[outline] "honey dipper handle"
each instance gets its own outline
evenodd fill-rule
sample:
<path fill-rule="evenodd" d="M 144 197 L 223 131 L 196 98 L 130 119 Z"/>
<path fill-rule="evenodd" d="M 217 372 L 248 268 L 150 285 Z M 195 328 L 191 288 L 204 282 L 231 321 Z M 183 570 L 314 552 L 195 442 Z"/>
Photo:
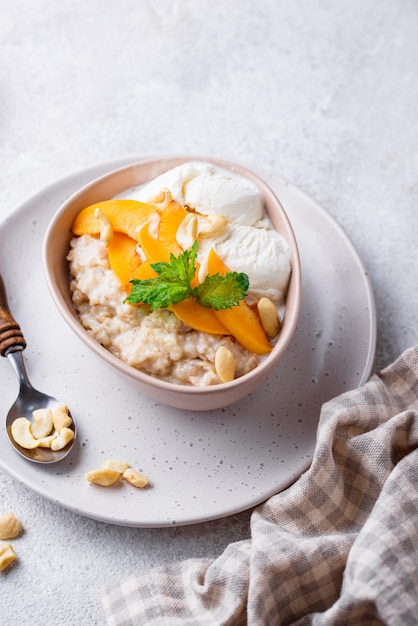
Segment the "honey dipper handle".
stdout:
<path fill-rule="evenodd" d="M 0 355 L 6 357 L 8 352 L 14 352 L 19 350 L 23 350 L 27 345 L 19 325 L 13 317 L 8 307 L 6 291 L 4 283 L 0 273 Z"/>

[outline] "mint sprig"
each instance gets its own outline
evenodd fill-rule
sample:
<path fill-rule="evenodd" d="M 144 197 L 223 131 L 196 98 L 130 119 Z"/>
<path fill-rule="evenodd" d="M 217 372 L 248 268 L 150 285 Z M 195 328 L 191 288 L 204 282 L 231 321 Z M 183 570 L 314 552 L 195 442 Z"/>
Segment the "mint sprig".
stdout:
<path fill-rule="evenodd" d="M 229 272 L 224 275 L 216 274 L 206 276 L 203 282 L 194 288 L 190 285 L 196 273 L 196 262 L 198 243 L 194 242 L 192 248 L 183 252 L 177 257 L 170 253 L 170 262 L 160 262 L 151 264 L 158 277 L 142 280 L 134 279 L 130 281 L 132 289 L 125 302 L 132 304 L 141 302 L 147 304 L 153 309 L 164 308 L 193 296 L 202 306 L 216 310 L 227 309 L 238 305 L 240 301 L 246 297 L 249 285 L 249 279 L 245 273 Z"/>

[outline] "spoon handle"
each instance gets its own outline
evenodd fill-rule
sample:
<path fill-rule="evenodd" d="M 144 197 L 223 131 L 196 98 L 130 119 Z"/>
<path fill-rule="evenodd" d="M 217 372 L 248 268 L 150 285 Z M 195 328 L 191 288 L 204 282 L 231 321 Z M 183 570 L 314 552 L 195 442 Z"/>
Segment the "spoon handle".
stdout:
<path fill-rule="evenodd" d="M 26 342 L 19 325 L 13 317 L 8 306 L 5 286 L 1 274 L 0 275 L 0 352 L 1 356 L 7 356 L 7 353 L 22 350 L 26 347 Z"/>

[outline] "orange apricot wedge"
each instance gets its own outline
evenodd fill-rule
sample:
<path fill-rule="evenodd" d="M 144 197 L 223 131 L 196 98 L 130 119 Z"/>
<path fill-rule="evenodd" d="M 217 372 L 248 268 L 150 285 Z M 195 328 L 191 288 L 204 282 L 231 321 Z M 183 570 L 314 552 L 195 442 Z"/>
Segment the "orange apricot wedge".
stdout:
<path fill-rule="evenodd" d="M 155 271 L 151 266 L 151 262 L 145 261 L 140 265 L 130 278 L 130 280 L 134 279 L 143 280 L 149 279 L 157 277 L 157 273 Z"/>
<path fill-rule="evenodd" d="M 240 343 L 251 352 L 260 355 L 266 354 L 273 349 L 269 342 L 256 312 L 242 299 L 238 305 L 230 308 L 216 311 L 213 312 L 219 320 Z M 208 274 L 224 274 L 230 271 L 212 248 L 208 257 Z"/>
<path fill-rule="evenodd" d="M 127 284 L 140 266 L 142 262 L 137 250 L 138 242 L 124 233 L 114 231 L 112 239 L 108 243 L 107 247 L 109 260 L 112 269 L 123 285 Z"/>
<path fill-rule="evenodd" d="M 170 254 L 171 253 L 177 256 L 183 252 L 181 246 L 177 243 L 176 236 L 177 231 L 181 223 L 187 215 L 186 209 L 175 201 L 171 201 L 161 214 L 157 238 L 152 236 L 149 231 L 148 225 L 144 224 L 139 233 L 139 240 L 144 253 L 148 261 L 153 263 L 162 261 L 169 262 Z"/>
<path fill-rule="evenodd" d="M 145 280 L 157 277 L 157 273 L 153 269 L 147 260 L 139 265 L 135 271 L 130 275 L 123 287 L 125 291 L 128 295 L 132 292 L 132 285 L 130 281 L 135 279 L 140 280 Z M 134 304 L 140 305 L 144 303 L 139 302 Z"/>
<path fill-rule="evenodd" d="M 139 241 L 146 258 L 150 263 L 165 262 L 169 262 L 170 258 L 170 253 L 174 254 L 176 257 L 183 252 L 182 248 L 174 241 L 168 246 L 167 242 L 154 237 L 150 234 L 148 224 L 144 224 L 139 233 Z"/>
<path fill-rule="evenodd" d="M 229 331 L 221 322 L 217 317 L 212 309 L 203 306 L 198 303 L 194 296 L 174 304 L 170 305 L 170 309 L 176 316 L 179 319 L 192 328 L 199 331 L 211 334 L 227 335 L 231 334 Z"/>
<path fill-rule="evenodd" d="M 162 210 L 159 226 L 158 235 L 158 239 L 169 247 L 174 246 L 176 249 L 177 243 L 176 238 L 177 230 L 187 214 L 186 210 L 182 205 L 175 201 L 171 201 L 163 211 Z"/>
<path fill-rule="evenodd" d="M 109 219 L 114 231 L 121 232 L 130 236 L 138 242 L 140 231 L 144 224 L 148 224 L 151 220 L 159 220 L 159 215 L 156 209 L 151 205 L 134 200 L 119 199 L 100 202 L 92 205 L 81 210 L 76 217 L 72 225 L 72 230 L 75 235 L 81 235 L 85 234 L 96 235 L 100 233 L 99 222 L 94 213 L 96 208 L 99 208 Z"/>

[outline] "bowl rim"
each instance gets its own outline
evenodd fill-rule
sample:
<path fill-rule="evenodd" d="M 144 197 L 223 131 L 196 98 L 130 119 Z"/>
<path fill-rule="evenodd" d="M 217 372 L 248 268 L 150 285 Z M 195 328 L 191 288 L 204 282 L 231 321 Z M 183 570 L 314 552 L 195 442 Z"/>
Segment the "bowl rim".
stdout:
<path fill-rule="evenodd" d="M 290 220 L 283 206 L 274 191 L 262 177 L 244 165 L 218 158 L 189 155 L 167 155 L 137 160 L 112 170 L 90 181 L 74 192 L 60 205 L 50 221 L 45 233 L 42 246 L 42 262 L 45 278 L 50 295 L 60 314 L 79 339 L 107 363 L 139 383 L 172 393 L 202 396 L 219 394 L 243 386 L 248 380 L 255 381 L 263 378 L 265 370 L 270 370 L 272 360 L 276 365 L 284 353 L 293 337 L 295 332 L 300 312 L 302 283 L 300 255 L 296 237 Z M 261 192 L 266 206 L 265 192 L 274 201 L 279 210 L 281 221 L 285 224 L 287 232 L 284 236 L 291 249 L 292 266 L 289 287 L 294 293 L 293 307 L 289 312 L 285 303 L 285 316 L 283 326 L 278 339 L 271 352 L 261 359 L 258 365 L 251 371 L 229 382 L 202 387 L 170 382 L 145 373 L 114 355 L 91 336 L 78 319 L 76 311 L 64 295 L 54 270 L 57 261 L 52 259 L 54 246 L 52 246 L 55 229 L 71 206 L 89 191 L 124 173 L 154 164 L 158 167 L 163 162 L 170 164 L 166 171 L 182 163 L 194 161 L 209 163 L 239 174 L 254 182 Z"/>

